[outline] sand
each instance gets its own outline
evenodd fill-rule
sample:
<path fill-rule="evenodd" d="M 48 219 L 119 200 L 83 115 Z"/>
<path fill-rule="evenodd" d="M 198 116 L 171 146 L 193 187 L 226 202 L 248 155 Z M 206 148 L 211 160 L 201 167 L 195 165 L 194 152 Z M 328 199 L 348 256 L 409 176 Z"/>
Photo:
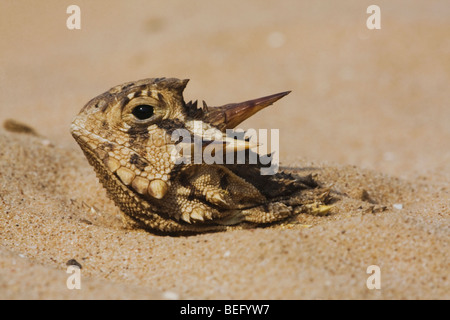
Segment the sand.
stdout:
<path fill-rule="evenodd" d="M 23 1 L 1 1 L 0 6 L 0 123 L 13 118 L 32 127 L 38 135 L 11 132 L 0 128 L 0 299 L 449 299 L 450 126 L 450 42 L 448 38 L 450 7 L 446 1 L 378 1 L 382 15 L 381 30 L 366 29 L 367 7 L 372 3 L 364 1 L 249 1 L 216 2 L 202 1 L 134 1 L 111 3 L 107 1 L 76 1 L 82 12 L 81 30 L 66 29 L 67 3 L 51 0 L 39 5 Z M 329 215 L 324 217 L 301 215 L 294 224 L 182 237 L 161 236 L 123 227 L 118 209 L 106 196 L 93 171 L 69 133 L 69 123 L 87 101 L 115 85 L 132 80 L 163 76 L 192 79 L 185 92 L 186 100 L 205 99 L 211 106 L 241 101 L 291 89 L 291 94 L 242 124 L 242 128 L 280 128 L 280 159 L 284 169 L 303 174 L 311 172 L 343 196 Z M 81 290 L 67 289 L 67 262 L 73 259 L 81 265 Z M 368 266 L 380 266 L 381 289 L 369 290 L 366 286 Z"/>

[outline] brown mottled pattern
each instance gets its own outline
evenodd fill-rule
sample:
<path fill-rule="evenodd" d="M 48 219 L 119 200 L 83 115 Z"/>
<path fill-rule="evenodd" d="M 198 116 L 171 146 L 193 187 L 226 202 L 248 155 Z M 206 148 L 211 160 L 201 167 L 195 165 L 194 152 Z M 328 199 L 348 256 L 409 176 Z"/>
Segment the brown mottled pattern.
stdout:
<path fill-rule="evenodd" d="M 172 132 L 180 128 L 194 134 L 194 119 L 202 121 L 202 129 L 213 129 L 222 134 L 224 150 L 229 142 L 225 134 L 225 129 L 234 127 L 242 121 L 286 95 L 287 92 L 239 103 L 228 104 L 220 107 L 197 107 L 197 103 L 184 103 L 183 92 L 188 81 L 171 78 L 155 78 L 130 82 L 117 86 L 91 100 L 73 121 L 71 128 L 72 135 L 80 145 L 112 200 L 122 209 L 126 222 L 134 226 L 156 231 L 172 233 L 218 231 L 237 227 L 251 227 L 280 221 L 302 212 L 326 212 L 330 207 L 325 204 L 330 200 L 312 179 L 303 179 L 279 173 L 272 176 L 261 176 L 259 164 L 230 165 L 226 164 L 178 164 L 174 155 L 176 143 L 170 139 Z M 151 110 L 147 117 L 137 118 L 133 112 L 135 108 L 143 105 Z M 249 149 L 252 145 L 246 140 L 235 140 L 242 150 Z M 203 132 L 195 134 L 205 138 Z"/>

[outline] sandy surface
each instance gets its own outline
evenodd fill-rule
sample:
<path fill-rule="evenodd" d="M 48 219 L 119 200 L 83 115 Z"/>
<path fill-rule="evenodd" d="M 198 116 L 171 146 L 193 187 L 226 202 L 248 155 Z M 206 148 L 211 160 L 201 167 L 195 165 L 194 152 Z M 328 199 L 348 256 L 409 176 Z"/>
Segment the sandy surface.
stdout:
<path fill-rule="evenodd" d="M 369 31 L 366 27 L 368 1 L 226 1 L 132 1 L 112 3 L 108 1 L 76 1 L 82 12 L 82 30 L 71 31 L 66 28 L 66 1 L 46 1 L 39 4 L 8 0 L 0 2 L 0 122 L 11 118 L 32 126 L 40 137 L 0 130 L 0 299 L 69 299 L 90 298 L 297 299 L 359 298 L 378 299 L 449 299 L 450 127 L 450 6 L 447 1 L 378 1 L 382 15 L 382 30 Z M 343 196 L 327 217 L 298 216 L 299 224 L 183 237 L 165 237 L 123 228 L 119 211 L 108 198 L 69 132 L 70 121 L 87 101 L 113 86 L 134 79 L 167 76 L 192 79 L 185 93 L 185 99 L 205 99 L 211 106 L 240 101 L 292 89 L 293 93 L 244 123 L 243 128 L 280 128 L 280 158 L 283 165 L 299 173 L 314 172 Z M 68 290 L 66 268 L 72 258 L 82 265 L 82 290 Z M 381 271 L 381 290 L 368 290 L 366 268 L 377 264 Z"/>

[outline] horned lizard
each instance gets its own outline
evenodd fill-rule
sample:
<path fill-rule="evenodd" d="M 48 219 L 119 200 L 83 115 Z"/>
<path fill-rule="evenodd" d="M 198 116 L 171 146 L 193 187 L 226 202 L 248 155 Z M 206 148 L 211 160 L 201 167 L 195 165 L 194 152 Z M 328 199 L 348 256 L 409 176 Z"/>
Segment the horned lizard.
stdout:
<path fill-rule="evenodd" d="M 219 231 L 232 228 L 262 226 L 281 221 L 300 213 L 315 210 L 322 213 L 328 211 L 329 207 L 321 189 L 311 176 L 301 177 L 282 172 L 271 175 L 261 175 L 262 163 L 250 163 L 249 156 L 255 146 L 247 139 L 226 136 L 227 129 L 232 129 L 258 111 L 272 104 L 290 92 L 285 92 L 257 99 L 215 107 L 184 101 L 183 92 L 189 80 L 170 78 L 151 78 L 118 85 L 88 102 L 72 122 L 71 131 L 110 197 L 124 214 L 124 221 L 134 227 L 165 233 L 193 233 Z M 201 150 L 213 145 L 225 154 L 247 151 L 244 164 L 213 163 L 181 161 L 188 152 L 197 150 L 195 144 L 172 138 L 178 129 L 200 139 Z"/>

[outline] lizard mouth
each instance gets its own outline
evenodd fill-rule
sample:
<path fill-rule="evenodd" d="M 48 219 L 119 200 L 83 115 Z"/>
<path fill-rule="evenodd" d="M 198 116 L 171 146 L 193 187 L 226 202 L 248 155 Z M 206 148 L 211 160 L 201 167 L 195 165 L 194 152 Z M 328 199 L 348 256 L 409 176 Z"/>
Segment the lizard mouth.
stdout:
<path fill-rule="evenodd" d="M 114 145 L 116 144 L 86 129 L 82 126 L 78 125 L 75 119 L 71 126 L 70 130 L 72 135 L 77 142 L 82 148 L 82 149 L 87 148 L 94 152 L 102 161 L 106 154 L 106 151 L 101 149 L 100 146 L 108 145 Z"/>
<path fill-rule="evenodd" d="M 107 172 L 109 176 L 114 176 L 119 184 L 130 191 L 136 196 L 142 198 L 159 200 L 165 197 L 169 190 L 170 184 L 168 170 L 161 170 L 154 166 L 138 155 L 136 151 L 131 148 L 126 147 L 110 141 L 76 124 L 72 124 L 71 130 L 74 137 L 92 165 L 98 169 Z M 123 159 L 117 158 L 118 152 L 121 154 L 125 153 L 127 158 Z M 120 149 L 116 148 L 120 146 Z"/>

